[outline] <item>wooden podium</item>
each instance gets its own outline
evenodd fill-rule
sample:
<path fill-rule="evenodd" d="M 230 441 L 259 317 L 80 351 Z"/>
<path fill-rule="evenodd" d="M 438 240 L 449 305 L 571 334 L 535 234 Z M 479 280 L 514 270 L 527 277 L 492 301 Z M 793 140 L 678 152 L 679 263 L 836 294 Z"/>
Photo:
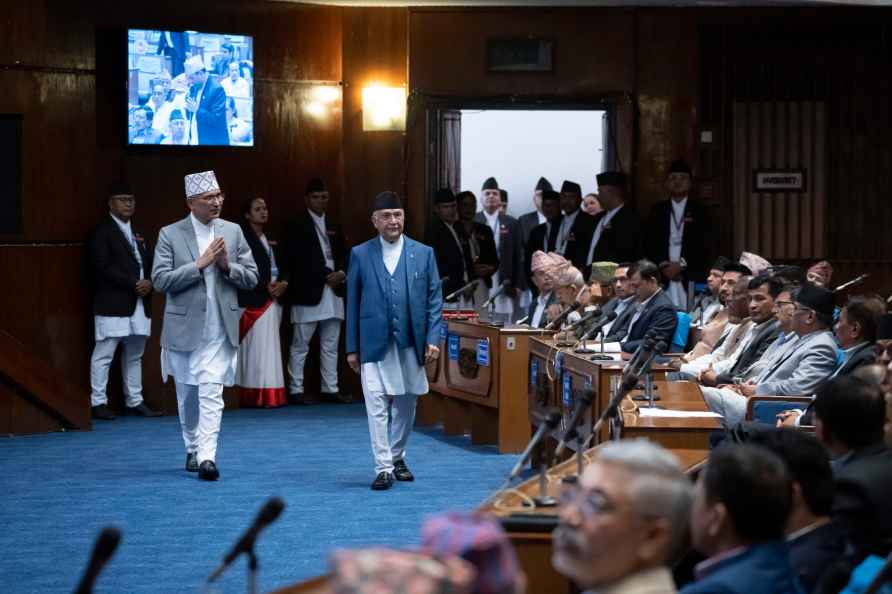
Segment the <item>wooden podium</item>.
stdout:
<path fill-rule="evenodd" d="M 430 426 L 441 423 L 447 435 L 461 435 L 469 433 L 473 444 L 496 444 L 500 453 L 520 453 L 531 437 L 527 411 L 527 376 L 529 352 L 529 337 L 541 335 L 543 331 L 522 326 L 496 327 L 474 321 L 448 320 L 445 333 L 441 335 L 441 357 L 427 368 L 430 393 L 419 399 L 416 420 L 417 426 Z"/>

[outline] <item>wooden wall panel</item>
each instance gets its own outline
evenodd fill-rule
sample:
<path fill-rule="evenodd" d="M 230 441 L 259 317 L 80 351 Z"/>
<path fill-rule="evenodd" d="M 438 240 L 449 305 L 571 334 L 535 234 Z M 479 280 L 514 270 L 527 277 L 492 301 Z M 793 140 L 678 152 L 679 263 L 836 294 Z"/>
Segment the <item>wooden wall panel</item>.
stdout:
<path fill-rule="evenodd" d="M 223 216 L 238 221 L 240 203 L 253 195 L 262 194 L 270 205 L 273 229 L 303 209 L 303 189 L 308 178 L 319 175 L 325 177 L 333 193 L 333 212 L 341 208 L 343 181 L 341 114 L 337 108 L 326 118 L 310 118 L 302 107 L 315 80 L 340 84 L 342 56 L 341 9 L 270 2 L 247 3 L 234 0 L 183 2 L 168 0 L 137 4 L 103 0 L 73 3 L 60 0 L 39 0 L 4 7 L 5 34 L 0 41 L 0 84 L 9 91 L 0 98 L 0 112 L 24 114 L 23 234 L 0 237 L 0 269 L 13 284 L 0 301 L 0 325 L 83 389 L 84 406 L 89 406 L 89 358 L 92 347 L 92 316 L 83 273 L 83 247 L 89 232 L 107 211 L 105 187 L 119 175 L 128 178 L 138 197 L 136 221 L 153 243 L 160 227 L 184 216 L 183 174 L 214 168 L 228 197 Z M 176 28 L 251 34 L 255 37 L 256 147 L 252 149 L 139 150 L 125 147 L 124 78 L 126 27 Z M 156 314 L 144 361 L 145 400 L 170 414 L 176 411 L 174 389 L 160 384 L 159 355 L 161 316 Z M 114 403 L 120 404 L 119 373 L 114 366 L 108 390 Z M 154 297 L 155 312 L 163 312 L 163 297 Z"/>
<path fill-rule="evenodd" d="M 414 195 L 407 196 L 404 184 L 404 133 L 391 131 L 364 132 L 362 128 L 362 87 L 373 82 L 388 86 L 403 86 L 407 84 L 408 45 L 407 40 L 407 10 L 403 8 L 357 8 L 344 10 L 343 30 L 344 108 L 343 139 L 345 196 L 351 205 L 342 218 L 349 237 L 357 244 L 373 236 L 375 232 L 370 222 L 370 209 L 373 197 L 383 190 L 396 191 L 404 200 L 408 198 L 407 215 L 412 222 L 414 215 Z"/>

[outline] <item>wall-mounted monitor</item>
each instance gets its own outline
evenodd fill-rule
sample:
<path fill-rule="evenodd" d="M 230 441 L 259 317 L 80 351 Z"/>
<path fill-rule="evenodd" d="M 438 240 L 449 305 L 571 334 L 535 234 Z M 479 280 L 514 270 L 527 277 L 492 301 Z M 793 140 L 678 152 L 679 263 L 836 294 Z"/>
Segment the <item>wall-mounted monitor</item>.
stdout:
<path fill-rule="evenodd" d="M 249 147 L 254 145 L 254 79 L 253 38 L 245 35 L 183 31 L 128 29 L 127 140 L 129 145 L 190 146 L 234 146 Z"/>

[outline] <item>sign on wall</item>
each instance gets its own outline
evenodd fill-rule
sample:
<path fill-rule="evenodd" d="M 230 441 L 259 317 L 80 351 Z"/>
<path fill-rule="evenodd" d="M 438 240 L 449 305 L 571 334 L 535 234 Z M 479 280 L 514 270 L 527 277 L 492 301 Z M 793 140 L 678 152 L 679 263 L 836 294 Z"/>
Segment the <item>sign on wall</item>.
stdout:
<path fill-rule="evenodd" d="M 753 191 L 764 193 L 775 192 L 779 193 L 798 192 L 806 192 L 806 171 L 803 169 L 758 169 L 753 171 Z"/>

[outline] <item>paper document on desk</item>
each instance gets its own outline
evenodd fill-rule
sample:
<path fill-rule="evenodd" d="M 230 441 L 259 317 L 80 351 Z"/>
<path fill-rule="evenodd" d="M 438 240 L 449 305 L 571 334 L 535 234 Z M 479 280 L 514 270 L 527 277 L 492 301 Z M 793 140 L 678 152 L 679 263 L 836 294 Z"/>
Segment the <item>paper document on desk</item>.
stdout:
<path fill-rule="evenodd" d="M 683 418 L 722 418 L 722 415 L 709 411 L 695 411 L 669 410 L 658 408 L 649 408 L 641 405 L 638 410 L 640 417 Z"/>
<path fill-rule="evenodd" d="M 603 352 L 608 353 L 622 353 L 621 343 L 617 342 L 608 342 L 604 344 Z M 592 342 L 586 341 L 586 346 L 596 351 L 600 352 L 601 348 L 600 342 Z"/>

